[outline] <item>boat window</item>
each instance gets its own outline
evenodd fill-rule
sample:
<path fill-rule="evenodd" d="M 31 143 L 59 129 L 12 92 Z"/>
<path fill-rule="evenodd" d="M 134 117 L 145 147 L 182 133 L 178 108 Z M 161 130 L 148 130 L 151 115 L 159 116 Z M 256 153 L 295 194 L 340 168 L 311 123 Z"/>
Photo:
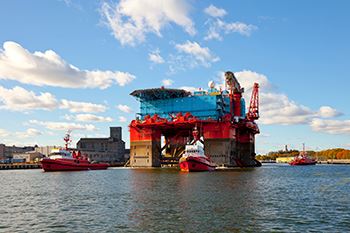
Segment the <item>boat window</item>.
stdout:
<path fill-rule="evenodd" d="M 62 155 L 62 153 L 56 152 L 52 153 L 50 154 L 52 155 Z"/>

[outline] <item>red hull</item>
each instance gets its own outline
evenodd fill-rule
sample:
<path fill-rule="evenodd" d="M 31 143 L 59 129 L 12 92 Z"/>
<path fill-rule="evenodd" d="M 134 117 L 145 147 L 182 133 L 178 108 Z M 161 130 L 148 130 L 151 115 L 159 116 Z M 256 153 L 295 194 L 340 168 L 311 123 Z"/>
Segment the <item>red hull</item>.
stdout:
<path fill-rule="evenodd" d="M 291 165 L 314 165 L 318 162 L 316 160 L 304 157 L 302 158 L 296 158 L 289 163 Z"/>
<path fill-rule="evenodd" d="M 50 171 L 72 171 L 93 170 L 103 170 L 108 168 L 110 164 L 103 163 L 105 164 L 92 164 L 88 161 L 84 160 L 76 160 L 58 159 L 54 159 L 46 158 L 41 161 L 41 162 L 43 170 L 47 172 Z"/>
<path fill-rule="evenodd" d="M 189 172 L 196 171 L 214 171 L 216 167 L 217 166 L 213 163 L 209 161 L 209 159 L 203 157 L 199 157 L 189 156 L 180 159 L 180 163 L 179 163 L 181 171 Z"/>

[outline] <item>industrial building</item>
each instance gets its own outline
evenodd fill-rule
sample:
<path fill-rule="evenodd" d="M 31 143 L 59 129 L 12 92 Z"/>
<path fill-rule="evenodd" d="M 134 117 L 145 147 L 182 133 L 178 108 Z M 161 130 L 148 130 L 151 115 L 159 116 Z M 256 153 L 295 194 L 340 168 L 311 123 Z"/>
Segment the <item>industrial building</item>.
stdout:
<path fill-rule="evenodd" d="M 159 167 L 163 164 L 176 163 L 183 152 L 186 144 L 193 142 L 192 130 L 197 130 L 204 145 L 205 154 L 213 160 L 217 165 L 227 167 L 236 166 L 245 167 L 262 165 L 255 158 L 255 134 L 259 134 L 259 129 L 255 121 L 259 118 L 258 107 L 258 83 L 254 84 L 253 90 L 248 112 L 246 113 L 245 101 L 242 97 L 243 90 L 232 72 L 225 72 L 226 84 L 224 90 L 215 88 L 215 84 L 210 81 L 208 90 L 198 90 L 192 93 L 181 89 L 156 88 L 136 90 L 131 93 L 140 103 L 140 110 L 137 117 L 129 124 L 130 136 L 130 167 Z"/>
<path fill-rule="evenodd" d="M 106 138 L 81 138 L 77 143 L 77 150 L 79 150 L 82 155 L 87 155 L 90 160 L 99 162 L 118 163 L 125 161 L 125 143 L 122 139 L 122 127 L 110 127 L 110 137 Z"/>
<path fill-rule="evenodd" d="M 19 160 L 23 159 L 23 162 L 31 163 L 34 162 L 39 162 L 41 158 L 45 157 L 45 155 L 39 152 L 33 151 L 28 151 L 30 152 L 18 153 L 14 153 L 13 155 L 13 159 L 15 160 Z"/>
<path fill-rule="evenodd" d="M 53 149 L 61 148 L 58 146 L 39 146 L 41 147 L 36 147 L 35 150 L 35 152 L 41 153 L 42 154 L 46 156 L 46 157 L 49 156 L 49 153 L 50 155 Z"/>
<path fill-rule="evenodd" d="M 35 150 L 35 147 L 29 146 L 22 147 L 12 146 L 7 146 L 4 144 L 0 144 L 0 160 L 3 160 L 13 158 L 13 154 L 16 153 L 22 153 Z"/>

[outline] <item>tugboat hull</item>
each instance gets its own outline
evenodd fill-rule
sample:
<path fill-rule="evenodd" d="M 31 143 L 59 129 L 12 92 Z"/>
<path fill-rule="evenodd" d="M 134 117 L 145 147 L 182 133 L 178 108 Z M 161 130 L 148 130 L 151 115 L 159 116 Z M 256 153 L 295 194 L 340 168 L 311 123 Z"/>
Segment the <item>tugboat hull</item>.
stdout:
<path fill-rule="evenodd" d="M 92 164 L 87 161 L 86 162 L 81 160 L 73 160 L 57 159 L 53 159 L 47 158 L 41 160 L 42 167 L 45 172 L 56 171 L 73 171 L 94 170 L 102 170 L 107 169 L 109 165 L 107 164 Z"/>
<path fill-rule="evenodd" d="M 305 157 L 299 158 L 297 157 L 288 164 L 295 166 L 306 165 L 314 165 L 318 162 L 316 160 Z"/>
<path fill-rule="evenodd" d="M 207 158 L 201 157 L 187 156 L 189 157 L 185 157 L 181 158 L 179 162 L 180 170 L 185 172 L 204 171 L 214 171 L 216 166 L 216 165 L 210 162 Z"/>

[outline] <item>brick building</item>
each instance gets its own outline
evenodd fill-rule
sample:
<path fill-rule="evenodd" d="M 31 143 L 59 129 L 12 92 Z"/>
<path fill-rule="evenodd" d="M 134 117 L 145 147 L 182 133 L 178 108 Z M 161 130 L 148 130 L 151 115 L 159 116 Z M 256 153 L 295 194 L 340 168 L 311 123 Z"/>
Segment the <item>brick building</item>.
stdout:
<path fill-rule="evenodd" d="M 124 154 L 125 156 L 125 143 L 122 139 L 122 127 L 110 127 L 110 137 L 106 138 L 81 138 L 77 143 L 77 150 L 80 150 L 83 155 L 87 155 L 90 160 L 92 161 L 113 163 L 118 162 L 125 162 Z"/>

